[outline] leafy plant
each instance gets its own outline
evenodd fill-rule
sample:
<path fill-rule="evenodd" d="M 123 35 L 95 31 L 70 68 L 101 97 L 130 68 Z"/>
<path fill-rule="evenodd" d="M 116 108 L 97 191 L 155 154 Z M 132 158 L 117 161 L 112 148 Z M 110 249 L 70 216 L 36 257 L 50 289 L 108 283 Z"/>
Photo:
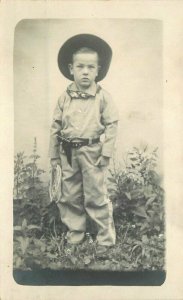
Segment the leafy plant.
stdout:
<path fill-rule="evenodd" d="M 46 236 L 55 235 L 59 235 L 67 231 L 67 227 L 63 224 L 61 220 L 60 213 L 59 209 L 55 201 L 52 201 L 52 202 L 43 208 L 41 210 L 41 222 L 42 230 Z"/>
<path fill-rule="evenodd" d="M 41 157 L 37 154 L 37 142 L 36 138 L 34 138 L 33 153 L 32 153 L 29 158 L 31 160 L 26 164 L 25 169 L 26 177 L 25 175 L 24 185 L 25 197 L 33 201 L 37 199 L 41 199 L 39 198 L 45 194 L 45 193 L 42 188 L 42 182 L 40 178 L 40 175 L 45 172 L 45 171 L 39 168 L 37 164 L 37 160 Z"/>
<path fill-rule="evenodd" d="M 17 268 L 24 264 L 24 262 L 27 250 L 32 239 L 31 235 L 30 237 L 30 232 L 32 232 L 34 230 L 38 230 L 42 229 L 38 226 L 34 225 L 28 225 L 26 219 L 24 219 L 21 225 L 22 226 L 14 226 L 14 230 L 15 234 L 14 236 L 15 244 L 14 250 L 16 250 L 14 256 L 15 264 Z"/>
<path fill-rule="evenodd" d="M 45 195 L 45 191 L 42 186 L 42 182 L 40 178 L 41 175 L 45 172 L 44 170 L 39 168 L 37 162 L 40 157 L 37 153 L 37 141 L 35 137 L 34 139 L 33 152 L 29 157 L 24 156 L 24 152 L 20 152 L 16 154 L 15 158 L 14 175 L 14 194 L 16 198 L 27 199 L 30 201 L 33 200 L 40 199 L 40 197 Z M 27 161 L 26 162 L 24 161 L 27 157 Z"/>
<path fill-rule="evenodd" d="M 149 269 L 150 267 L 153 269 L 157 269 L 158 265 L 157 263 L 157 259 L 153 259 L 159 257 L 159 259 L 163 259 L 164 255 L 164 247 L 162 247 L 162 243 L 160 242 L 161 236 L 161 235 L 158 236 L 153 239 L 149 239 L 147 235 L 142 235 L 142 237 L 140 241 L 139 240 L 135 241 L 135 242 L 131 251 L 131 258 L 132 256 L 134 261 L 133 264 L 134 266 L 143 268 L 144 269 Z M 164 264 L 164 260 L 161 264 L 162 265 Z M 156 240 L 159 239 L 159 241 Z"/>
<path fill-rule="evenodd" d="M 25 155 L 24 157 L 24 152 L 18 152 L 15 157 L 14 162 L 14 195 L 14 199 L 18 199 L 22 198 L 22 186 L 24 178 L 24 171 L 25 169 L 24 160 L 26 157 Z"/>
<path fill-rule="evenodd" d="M 110 170 L 110 175 L 108 179 L 109 185 L 108 189 L 110 196 L 114 203 L 114 207 L 123 211 L 134 214 L 140 217 L 149 219 L 151 217 L 148 214 L 149 209 L 153 207 L 154 203 L 157 202 L 161 195 L 161 199 L 163 195 L 163 190 L 160 185 L 160 177 L 155 170 L 157 163 L 157 148 L 150 152 L 147 146 L 141 150 L 136 147 L 134 147 L 131 151 L 127 153 L 126 159 L 124 160 L 125 164 L 123 169 L 116 168 L 115 163 L 114 164 L 113 170 Z"/>
<path fill-rule="evenodd" d="M 14 231 L 16 232 L 20 232 L 23 237 L 26 237 L 28 235 L 29 231 L 36 230 L 41 230 L 41 227 L 36 225 L 31 224 L 29 225 L 27 224 L 27 220 L 25 219 L 24 218 L 22 223 L 21 226 L 14 226 Z"/>
<path fill-rule="evenodd" d="M 115 160 L 108 179 L 108 188 L 111 200 L 113 201 L 114 211 L 114 216 L 117 232 L 117 241 L 126 247 L 124 251 L 131 253 L 128 257 L 130 265 L 125 264 L 129 270 L 130 266 L 136 269 L 161 269 L 164 264 L 164 245 L 165 241 L 164 234 L 164 192 L 161 186 L 161 179 L 156 170 L 158 156 L 157 153 L 157 148 L 151 151 L 147 146 L 142 149 L 135 147 L 126 155 L 123 167 L 116 167 Z M 163 235 L 163 239 L 159 238 Z"/>
<path fill-rule="evenodd" d="M 41 221 L 41 209 L 48 201 L 48 185 L 43 184 L 41 179 L 41 175 L 46 172 L 38 167 L 38 160 L 40 157 L 37 153 L 37 141 L 34 137 L 33 153 L 28 157 L 24 155 L 24 152 L 20 152 L 15 156 L 14 179 L 14 225 L 20 225 L 24 217 L 28 222 L 30 224 L 35 224 L 40 225 Z"/>

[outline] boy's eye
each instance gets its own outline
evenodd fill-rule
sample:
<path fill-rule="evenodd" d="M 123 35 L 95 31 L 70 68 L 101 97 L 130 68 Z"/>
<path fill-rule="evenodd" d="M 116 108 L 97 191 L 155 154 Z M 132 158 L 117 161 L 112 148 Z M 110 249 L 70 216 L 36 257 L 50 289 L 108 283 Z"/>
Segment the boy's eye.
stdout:
<path fill-rule="evenodd" d="M 88 65 L 87 68 L 91 70 L 95 70 L 93 69 L 97 68 L 93 65 Z M 85 67 L 84 65 L 76 65 L 76 68 L 81 69 Z"/>
<path fill-rule="evenodd" d="M 82 64 L 78 64 L 77 66 L 76 64 L 76 68 L 83 68 L 83 65 Z"/>

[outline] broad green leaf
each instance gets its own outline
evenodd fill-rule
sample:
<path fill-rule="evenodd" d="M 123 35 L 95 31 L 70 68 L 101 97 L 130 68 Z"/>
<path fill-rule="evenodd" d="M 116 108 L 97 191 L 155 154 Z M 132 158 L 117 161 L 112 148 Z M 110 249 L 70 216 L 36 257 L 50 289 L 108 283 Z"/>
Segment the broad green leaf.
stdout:
<path fill-rule="evenodd" d="M 41 227 L 36 225 L 28 225 L 27 229 L 28 227 L 28 230 L 36 229 L 41 230 Z"/>
<path fill-rule="evenodd" d="M 152 203 L 156 198 L 157 197 L 156 194 L 152 194 L 151 196 L 147 201 L 145 205 L 146 207 Z"/>
<path fill-rule="evenodd" d="M 108 177 L 108 181 L 112 183 L 115 183 L 116 185 L 116 179 L 113 177 Z"/>
<path fill-rule="evenodd" d="M 110 187 L 107 189 L 109 193 L 117 193 L 117 188 L 113 187 Z"/>
<path fill-rule="evenodd" d="M 127 193 L 124 193 L 129 200 L 133 199 L 131 198 L 131 194 L 129 192 L 125 192 Z"/>
<path fill-rule="evenodd" d="M 138 206 L 135 210 L 131 211 L 136 215 L 137 215 L 141 217 L 148 218 L 148 216 L 144 207 L 145 206 L 142 207 L 141 205 L 139 208 Z"/>
<path fill-rule="evenodd" d="M 130 160 L 133 161 L 137 161 L 139 159 L 132 157 L 130 157 Z"/>
<path fill-rule="evenodd" d="M 153 152 L 157 152 L 158 151 L 158 147 L 156 147 L 153 151 Z"/>
<path fill-rule="evenodd" d="M 19 236 L 21 237 L 17 237 L 16 240 L 20 242 L 21 250 L 24 255 L 29 244 L 29 238 L 27 237 L 23 238 L 25 237 Z"/>

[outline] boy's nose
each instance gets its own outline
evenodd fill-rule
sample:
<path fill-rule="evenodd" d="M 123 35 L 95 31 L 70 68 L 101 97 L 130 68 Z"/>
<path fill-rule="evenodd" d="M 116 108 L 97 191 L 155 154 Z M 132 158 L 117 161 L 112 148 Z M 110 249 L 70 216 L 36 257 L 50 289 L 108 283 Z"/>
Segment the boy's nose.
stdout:
<path fill-rule="evenodd" d="M 88 74 L 88 68 L 87 67 L 83 69 L 83 74 Z"/>

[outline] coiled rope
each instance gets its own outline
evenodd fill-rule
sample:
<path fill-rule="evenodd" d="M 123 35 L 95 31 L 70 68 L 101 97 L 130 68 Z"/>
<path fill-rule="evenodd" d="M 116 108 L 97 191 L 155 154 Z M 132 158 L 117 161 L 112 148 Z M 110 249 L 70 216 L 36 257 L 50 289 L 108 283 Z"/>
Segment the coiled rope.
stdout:
<path fill-rule="evenodd" d="M 54 201 L 57 203 L 60 201 L 62 195 L 61 186 L 62 175 L 61 168 L 58 164 L 56 167 L 57 168 L 51 168 L 50 174 L 49 191 L 50 200 L 51 202 Z"/>

